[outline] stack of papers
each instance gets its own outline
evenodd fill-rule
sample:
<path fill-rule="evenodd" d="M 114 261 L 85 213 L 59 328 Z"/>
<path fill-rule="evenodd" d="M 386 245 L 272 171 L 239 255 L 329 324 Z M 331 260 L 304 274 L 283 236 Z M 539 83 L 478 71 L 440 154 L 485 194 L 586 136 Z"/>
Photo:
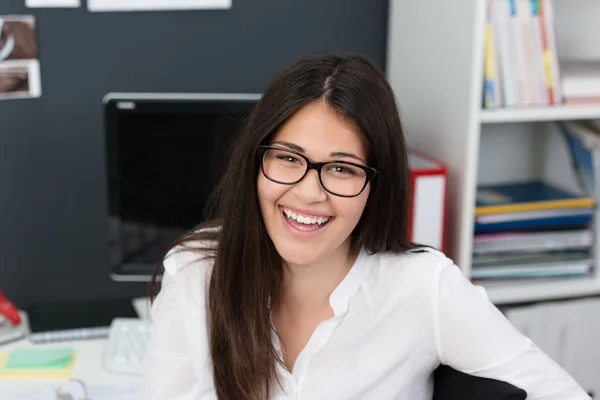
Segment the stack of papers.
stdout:
<path fill-rule="evenodd" d="M 23 348 L 16 349 L 10 353 L 0 353 L 0 379 L 69 379 L 72 375 L 72 371 L 75 360 L 75 352 L 70 348 Z"/>
<path fill-rule="evenodd" d="M 563 60 L 561 63 L 563 72 L 562 81 L 562 88 L 566 104 L 596 104 L 600 103 L 600 62 L 596 61 L 578 60 Z"/>

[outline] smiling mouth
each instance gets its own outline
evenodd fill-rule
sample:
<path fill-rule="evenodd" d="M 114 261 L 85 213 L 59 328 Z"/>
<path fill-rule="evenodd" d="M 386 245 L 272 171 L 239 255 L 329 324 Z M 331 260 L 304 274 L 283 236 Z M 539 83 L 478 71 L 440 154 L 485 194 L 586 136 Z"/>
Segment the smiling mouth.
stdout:
<path fill-rule="evenodd" d="M 331 216 L 313 216 L 305 214 L 301 214 L 287 208 L 280 206 L 280 209 L 283 215 L 287 222 L 295 228 L 302 231 L 313 231 L 321 229 L 324 227 L 335 218 Z"/>

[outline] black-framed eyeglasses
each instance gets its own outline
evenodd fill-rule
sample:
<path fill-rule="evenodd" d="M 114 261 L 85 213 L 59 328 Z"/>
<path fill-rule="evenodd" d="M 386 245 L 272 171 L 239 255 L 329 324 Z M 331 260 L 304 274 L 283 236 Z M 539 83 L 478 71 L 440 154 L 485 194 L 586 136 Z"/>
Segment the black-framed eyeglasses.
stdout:
<path fill-rule="evenodd" d="M 299 182 L 313 169 L 317 171 L 320 183 L 324 190 L 334 195 L 342 197 L 355 197 L 361 194 L 369 182 L 374 178 L 378 171 L 376 169 L 355 163 L 344 161 L 313 162 L 304 155 L 295 151 L 281 147 L 261 145 L 258 149 L 258 154 L 262 172 L 271 181 L 282 184 L 291 185 Z"/>

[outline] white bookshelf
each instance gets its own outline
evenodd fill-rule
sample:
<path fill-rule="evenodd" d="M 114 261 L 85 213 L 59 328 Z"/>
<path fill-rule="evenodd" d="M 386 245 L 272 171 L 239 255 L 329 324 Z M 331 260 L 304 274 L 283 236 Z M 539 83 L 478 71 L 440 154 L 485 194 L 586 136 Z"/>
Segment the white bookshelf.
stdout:
<path fill-rule="evenodd" d="M 586 278 L 574 278 L 568 280 L 541 282 L 534 281 L 529 283 L 526 282 L 507 285 L 499 283 L 486 285 L 486 289 L 490 298 L 497 304 L 505 304 L 542 301 L 550 299 L 562 299 L 599 294 L 598 280 Z"/>
<path fill-rule="evenodd" d="M 543 177 L 562 186 L 574 186 L 573 177 L 564 167 L 568 162 L 568 152 L 552 122 L 582 119 L 600 119 L 600 106 L 563 106 L 536 108 L 481 110 L 484 51 L 484 32 L 487 1 L 471 0 L 440 1 L 436 0 L 390 0 L 386 71 L 397 98 L 406 136 L 410 146 L 437 158 L 448 166 L 449 178 L 447 252 L 468 278 L 471 273 L 475 197 L 477 184 L 507 181 L 522 178 Z M 600 59 L 600 3 L 595 0 L 554 0 L 557 42 L 559 57 L 583 57 Z M 600 273 L 590 278 L 486 284 L 491 299 L 497 304 L 505 304 L 575 297 L 600 294 Z M 600 240 L 596 240 L 596 254 L 600 254 Z"/>
<path fill-rule="evenodd" d="M 600 105 L 595 106 L 562 106 L 515 109 L 493 109 L 481 110 L 480 115 L 480 123 L 484 124 L 497 123 L 524 122 L 559 121 L 585 119 L 600 119 Z"/>

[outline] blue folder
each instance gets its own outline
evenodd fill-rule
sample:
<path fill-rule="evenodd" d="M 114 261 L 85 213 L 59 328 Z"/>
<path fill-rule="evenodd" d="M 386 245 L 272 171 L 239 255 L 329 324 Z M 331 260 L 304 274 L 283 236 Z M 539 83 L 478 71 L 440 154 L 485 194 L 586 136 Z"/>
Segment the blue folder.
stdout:
<path fill-rule="evenodd" d="M 489 223 L 483 223 L 476 222 L 474 228 L 475 234 L 488 233 L 493 233 L 507 231 L 532 230 L 557 229 L 564 228 L 586 226 L 592 222 L 592 212 L 588 214 L 567 216 L 554 217 L 535 219 L 517 220 L 513 221 Z"/>

